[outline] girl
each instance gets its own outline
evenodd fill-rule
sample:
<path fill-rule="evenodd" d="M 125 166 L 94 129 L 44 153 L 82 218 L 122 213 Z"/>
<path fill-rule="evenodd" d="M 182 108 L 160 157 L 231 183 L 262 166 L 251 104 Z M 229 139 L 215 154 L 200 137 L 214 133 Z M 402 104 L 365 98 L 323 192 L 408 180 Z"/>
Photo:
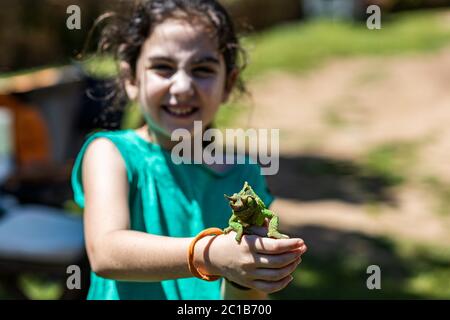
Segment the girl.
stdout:
<path fill-rule="evenodd" d="M 240 189 L 247 180 L 268 207 L 274 199 L 268 192 L 258 165 L 238 165 L 174 164 L 171 160 L 171 150 L 177 142 L 170 141 L 172 130 L 183 128 L 194 134 L 194 121 L 202 121 L 203 130 L 210 126 L 220 105 L 226 101 L 234 87 L 243 88 L 240 78 L 241 66 L 238 57 L 240 47 L 228 14 L 219 3 L 209 0 L 154 0 L 142 2 L 122 25 L 112 25 L 104 30 L 100 48 L 113 50 L 119 62 L 121 86 L 128 98 L 138 103 L 147 124 L 140 129 L 96 133 L 88 138 L 75 163 L 72 182 L 76 201 L 84 210 L 86 247 L 92 270 L 88 299 L 176 299 L 267 298 L 267 294 L 281 290 L 288 285 L 306 247 L 301 239 L 273 239 L 256 235 L 245 235 L 240 244 L 235 241 L 235 232 L 214 236 L 194 237 L 207 227 L 225 228 L 231 213 L 223 194 L 232 194 Z M 189 247 L 194 250 L 190 260 L 186 258 Z"/>

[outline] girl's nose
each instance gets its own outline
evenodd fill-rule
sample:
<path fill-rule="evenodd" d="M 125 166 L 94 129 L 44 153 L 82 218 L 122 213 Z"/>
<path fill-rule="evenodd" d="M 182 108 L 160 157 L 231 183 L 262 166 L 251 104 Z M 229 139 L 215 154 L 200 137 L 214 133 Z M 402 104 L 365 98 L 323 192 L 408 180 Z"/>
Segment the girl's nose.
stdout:
<path fill-rule="evenodd" d="M 175 74 L 173 75 L 170 89 L 170 93 L 174 96 L 186 98 L 188 98 L 192 96 L 194 91 L 193 89 L 193 85 L 191 77 L 185 72 L 185 71 L 181 70 Z"/>

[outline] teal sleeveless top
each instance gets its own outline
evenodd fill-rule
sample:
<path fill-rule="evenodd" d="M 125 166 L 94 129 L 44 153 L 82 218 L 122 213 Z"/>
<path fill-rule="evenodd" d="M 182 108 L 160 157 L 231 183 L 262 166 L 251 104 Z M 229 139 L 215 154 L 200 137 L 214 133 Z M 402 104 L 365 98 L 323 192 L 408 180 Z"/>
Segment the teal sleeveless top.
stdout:
<path fill-rule="evenodd" d="M 242 188 L 244 181 L 248 181 L 268 207 L 274 199 L 268 191 L 264 178 L 260 173 L 260 167 L 256 164 L 250 164 L 247 157 L 245 163 L 233 165 L 228 172 L 219 173 L 202 164 L 181 164 L 177 165 L 172 162 L 170 152 L 153 143 L 148 142 L 142 138 L 133 130 L 99 132 L 89 135 L 75 162 L 72 173 L 72 184 L 75 202 L 84 209 L 84 197 L 81 172 L 83 156 L 89 144 L 95 139 L 101 137 L 109 139 L 119 151 L 125 162 L 129 187 L 130 229 L 157 235 L 176 237 L 193 237 L 206 228 L 213 227 L 226 228 L 231 211 L 223 195 L 235 193 Z M 88 299 L 100 300 L 107 299 L 140 299 L 179 300 L 183 299 L 198 300 L 210 300 L 221 299 L 221 280 L 209 282 L 192 277 L 158 282 L 135 282 L 121 281 L 103 278 L 91 271 L 91 283 L 88 294 Z"/>

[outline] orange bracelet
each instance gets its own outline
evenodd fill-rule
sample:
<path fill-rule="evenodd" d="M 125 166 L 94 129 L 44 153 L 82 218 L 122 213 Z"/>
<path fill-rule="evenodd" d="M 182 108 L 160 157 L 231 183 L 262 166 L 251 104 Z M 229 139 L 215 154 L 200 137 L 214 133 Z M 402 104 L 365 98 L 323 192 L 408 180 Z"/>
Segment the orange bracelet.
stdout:
<path fill-rule="evenodd" d="M 194 276 L 203 280 L 209 281 L 213 281 L 217 280 L 221 277 L 219 276 L 209 275 L 203 274 L 196 268 L 193 261 L 194 257 L 194 248 L 196 243 L 202 238 L 209 235 L 219 235 L 224 234 L 222 230 L 218 228 L 209 228 L 202 231 L 194 238 L 190 244 L 188 251 L 188 266 L 190 271 Z"/>

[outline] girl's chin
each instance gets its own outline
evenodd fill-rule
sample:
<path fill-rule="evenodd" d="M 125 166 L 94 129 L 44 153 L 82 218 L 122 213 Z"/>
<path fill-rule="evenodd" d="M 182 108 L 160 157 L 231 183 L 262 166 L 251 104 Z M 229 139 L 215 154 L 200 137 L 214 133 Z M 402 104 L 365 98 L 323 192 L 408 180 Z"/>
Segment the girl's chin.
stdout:
<path fill-rule="evenodd" d="M 194 133 L 199 128 L 199 124 L 194 123 L 197 122 L 202 122 L 200 128 L 204 129 L 204 123 L 198 113 L 197 116 L 194 115 L 190 117 L 182 118 L 178 118 L 166 115 L 162 115 L 160 119 L 161 120 L 160 125 L 163 128 L 170 134 L 174 131 L 178 129 L 184 129 L 190 132 L 190 133 Z"/>

